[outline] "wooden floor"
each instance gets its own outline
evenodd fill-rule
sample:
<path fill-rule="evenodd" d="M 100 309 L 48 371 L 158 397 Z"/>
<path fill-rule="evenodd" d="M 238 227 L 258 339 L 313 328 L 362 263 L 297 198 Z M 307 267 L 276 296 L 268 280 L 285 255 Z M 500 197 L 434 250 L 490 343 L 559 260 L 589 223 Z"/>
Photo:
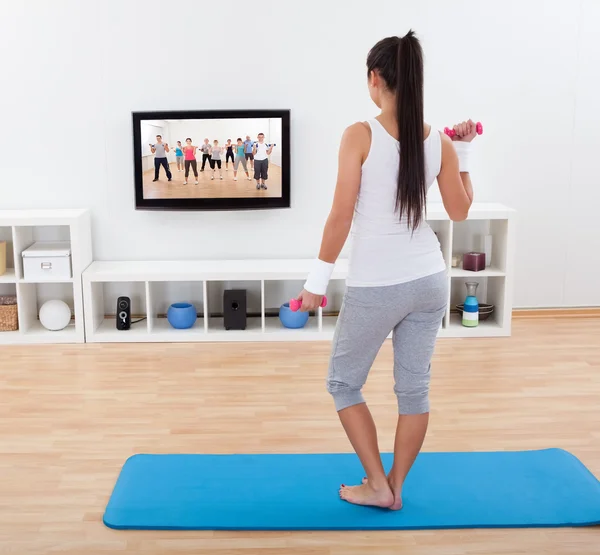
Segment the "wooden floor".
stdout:
<path fill-rule="evenodd" d="M 187 344 L 46 346 L 0 347 L 0 553 L 23 554 L 53 553 L 85 555 L 116 553 L 223 555 L 241 554 L 348 555 L 405 553 L 410 555 L 541 554 L 600 554 L 600 528 L 354 532 L 206 532 L 116 531 L 105 528 L 100 519 L 122 463 L 133 453 L 246 453 L 351 451 L 324 387 L 328 343 L 236 344 Z M 431 425 L 424 450 L 500 450 L 563 447 L 577 456 L 600 477 L 600 319 L 556 319 L 516 320 L 512 339 L 448 339 L 438 342 L 433 369 Z M 391 449 L 396 416 L 391 373 L 391 346 L 386 344 L 374 365 L 365 393 L 379 425 L 381 448 Z"/>
<path fill-rule="evenodd" d="M 252 180 L 248 180 L 241 164 L 238 169 L 238 181 L 234 181 L 233 168 L 233 163 L 229 162 L 229 170 L 226 169 L 225 162 L 222 162 L 222 174 L 224 179 L 220 181 L 218 167 L 215 172 L 215 179 L 211 180 L 212 172 L 207 162 L 204 172 L 200 172 L 202 162 L 198 161 L 199 184 L 195 185 L 195 178 L 191 167 L 188 179 L 188 184 L 184 186 L 185 176 L 185 171 L 178 172 L 176 163 L 171 163 L 172 181 L 168 182 L 164 169 L 161 167 L 159 175 L 159 181 L 153 183 L 154 175 L 154 169 L 144 172 L 143 181 L 144 199 L 184 198 L 243 198 L 266 197 L 278 198 L 282 196 L 282 180 L 281 167 L 269 163 L 267 190 L 257 190 L 253 172 L 248 164 L 248 170 Z"/>

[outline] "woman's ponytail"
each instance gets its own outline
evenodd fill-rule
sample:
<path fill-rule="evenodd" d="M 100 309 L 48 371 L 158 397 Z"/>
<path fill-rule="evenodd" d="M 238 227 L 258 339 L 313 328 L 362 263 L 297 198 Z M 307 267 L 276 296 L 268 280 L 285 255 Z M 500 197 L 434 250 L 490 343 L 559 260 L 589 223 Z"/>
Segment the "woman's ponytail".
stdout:
<path fill-rule="evenodd" d="M 396 208 L 401 216 L 406 215 L 409 225 L 413 230 L 420 225 L 426 206 L 426 187 L 424 147 L 423 69 L 423 53 L 419 42 L 411 29 L 406 36 L 400 39 L 398 44 L 396 85 L 397 109 L 400 149 L 398 183 L 396 199 Z"/>
<path fill-rule="evenodd" d="M 368 72 L 377 70 L 385 81 L 388 88 L 396 94 L 400 151 L 396 206 L 400 219 L 406 217 L 408 226 L 413 230 L 417 228 L 423 219 L 426 207 L 426 184 L 424 150 L 423 54 L 421 46 L 412 29 L 403 37 L 389 37 L 376 44 L 370 52 L 367 61 Z"/>

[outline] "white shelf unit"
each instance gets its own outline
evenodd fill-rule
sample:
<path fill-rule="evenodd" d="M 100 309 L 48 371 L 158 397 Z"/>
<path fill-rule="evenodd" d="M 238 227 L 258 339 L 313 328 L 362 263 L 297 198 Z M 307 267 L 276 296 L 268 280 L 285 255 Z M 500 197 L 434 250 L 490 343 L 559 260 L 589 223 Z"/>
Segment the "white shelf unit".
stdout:
<path fill-rule="evenodd" d="M 451 267 L 452 255 L 458 256 L 462 266 L 462 255 L 467 252 L 483 250 L 483 237 L 490 234 L 492 238 L 492 254 L 490 264 L 482 271 L 474 272 L 458 268 L 449 268 L 450 294 L 447 313 L 444 322 L 443 335 L 449 337 L 492 337 L 510 336 L 511 332 L 513 290 L 516 212 L 502 205 L 494 204 L 473 204 L 467 220 L 463 222 L 448 222 L 450 239 L 450 252 L 444 252 L 444 258 Z M 466 296 L 465 282 L 478 282 L 477 297 L 481 303 L 489 303 L 495 306 L 494 312 L 486 321 L 480 321 L 479 326 L 472 328 L 462 327 L 461 316 L 453 310 L 457 304 L 463 302 Z"/>
<path fill-rule="evenodd" d="M 7 272 L 0 277 L 0 294 L 16 294 L 18 307 L 19 330 L 12 332 L 0 332 L 0 344 L 47 343 L 83 343 L 85 339 L 81 275 L 83 271 L 92 261 L 91 221 L 90 212 L 84 209 L 66 209 L 62 210 L 0 210 L 0 240 L 7 241 Z M 72 278 L 58 280 L 25 280 L 23 271 L 22 252 L 36 241 L 58 241 L 71 241 Z M 74 321 L 62 331 L 49 331 L 42 327 L 38 319 L 39 309 L 44 302 L 51 299 L 59 299 L 65 301 L 70 307 L 74 316 Z"/>
<path fill-rule="evenodd" d="M 300 330 L 290 330 L 283 327 L 277 317 L 268 317 L 265 308 L 265 289 L 272 282 L 300 281 L 304 279 L 312 264 L 311 260 L 255 260 L 231 261 L 95 262 L 83 273 L 83 284 L 86 324 L 86 341 L 91 342 L 162 342 L 225 341 L 287 341 L 324 339 L 333 332 L 332 318 L 323 317 L 321 309 L 311 317 L 306 327 Z M 226 288 L 242 288 L 247 290 L 250 313 L 245 330 L 224 330 L 222 314 L 222 290 Z M 193 328 L 186 330 L 173 329 L 164 316 L 171 302 L 192 302 L 200 315 Z M 148 318 L 132 326 L 128 331 L 117 331 L 113 308 L 119 296 L 128 295 L 132 291 L 143 291 L 143 295 L 132 299 L 132 315 Z M 347 272 L 347 262 L 341 260 L 333 275 L 333 280 L 344 280 Z M 281 298 L 279 304 L 287 302 L 288 298 Z M 251 310 L 253 303 L 257 310 Z"/>
<path fill-rule="evenodd" d="M 349 263 L 341 258 L 336 265 L 328 291 L 329 305 L 325 310 L 319 309 L 303 329 L 295 330 L 283 328 L 276 314 L 280 305 L 299 292 L 312 264 L 312 260 L 264 260 L 95 262 L 83 273 L 86 337 L 87 342 L 151 342 L 332 340 Z M 448 309 L 440 329 L 441 337 L 480 337 L 509 336 L 511 331 L 514 234 L 514 211 L 499 204 L 474 204 L 467 222 L 452 223 L 441 205 L 429 205 L 426 218 L 439 238 L 443 255 L 449 269 L 448 275 L 450 295 Z M 492 317 L 475 328 L 464 328 L 452 309 L 466 294 L 465 281 L 479 281 L 478 299 L 495 304 L 496 310 Z M 245 331 L 224 330 L 222 316 L 222 289 L 240 288 L 248 290 L 248 325 Z M 452 256 L 477 249 L 480 236 L 489 234 L 493 237 L 491 266 L 479 273 L 451 267 Z M 163 316 L 171 302 L 193 302 L 200 317 L 190 330 L 174 330 Z M 148 318 L 126 331 L 118 331 L 113 317 L 117 298 L 122 295 L 131 296 L 133 315 Z"/>

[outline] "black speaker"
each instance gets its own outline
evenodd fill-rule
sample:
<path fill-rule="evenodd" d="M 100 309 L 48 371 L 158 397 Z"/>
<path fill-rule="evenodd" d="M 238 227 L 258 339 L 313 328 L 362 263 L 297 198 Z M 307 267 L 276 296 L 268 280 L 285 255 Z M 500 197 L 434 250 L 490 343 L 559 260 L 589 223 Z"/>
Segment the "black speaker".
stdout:
<path fill-rule="evenodd" d="M 119 297 L 117 301 L 117 313 L 116 326 L 117 330 L 129 330 L 131 326 L 131 302 L 129 297 Z"/>
<path fill-rule="evenodd" d="M 224 290 L 224 326 L 226 330 L 245 330 L 247 323 L 247 313 L 246 290 Z"/>

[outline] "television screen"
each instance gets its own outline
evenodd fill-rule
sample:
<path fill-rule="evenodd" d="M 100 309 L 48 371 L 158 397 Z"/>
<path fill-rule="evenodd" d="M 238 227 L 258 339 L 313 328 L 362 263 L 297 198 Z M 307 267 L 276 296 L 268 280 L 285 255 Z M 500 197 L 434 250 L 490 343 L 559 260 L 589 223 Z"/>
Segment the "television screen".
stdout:
<path fill-rule="evenodd" d="M 142 209 L 218 210 L 278 208 L 290 207 L 290 114 L 288 110 L 242 111 L 133 112 L 134 158 L 136 198 L 136 207 Z"/>

